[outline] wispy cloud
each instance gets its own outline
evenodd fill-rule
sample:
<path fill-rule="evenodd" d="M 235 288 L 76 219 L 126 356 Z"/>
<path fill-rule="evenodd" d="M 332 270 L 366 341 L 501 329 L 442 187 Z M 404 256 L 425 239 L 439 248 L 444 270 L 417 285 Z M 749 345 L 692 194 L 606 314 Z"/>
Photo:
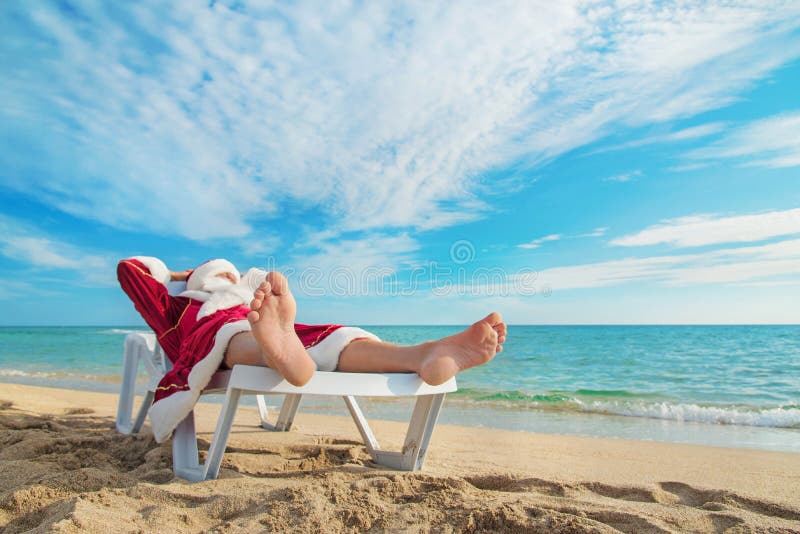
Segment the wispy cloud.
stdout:
<path fill-rule="evenodd" d="M 792 111 L 752 122 L 733 130 L 719 141 L 689 153 L 688 158 L 696 160 L 709 160 L 732 159 L 744 165 L 774 168 L 780 168 L 800 166 L 800 111 Z"/>
<path fill-rule="evenodd" d="M 554 241 L 558 240 L 562 238 L 562 234 L 551 234 L 540 238 L 535 239 L 530 242 L 518 245 L 517 246 L 518 248 L 529 249 L 535 249 L 540 247 L 544 243 L 550 241 Z"/>
<path fill-rule="evenodd" d="M 598 227 L 589 232 L 583 234 L 579 234 L 575 237 L 599 237 L 605 235 L 609 227 Z"/>
<path fill-rule="evenodd" d="M 690 164 L 678 165 L 669 167 L 668 170 L 674 172 L 685 172 L 703 169 L 711 166 L 711 163 L 692 163 Z"/>
<path fill-rule="evenodd" d="M 13 280 L 0 280 L 0 300 L 3 300 L 17 298 L 30 294 L 30 290 L 34 287 L 26 282 Z"/>
<path fill-rule="evenodd" d="M 249 236 L 256 222 L 284 218 L 286 205 L 318 212 L 322 225 L 337 233 L 439 228 L 480 217 L 492 208 L 493 194 L 480 189 L 483 173 L 510 163 L 532 167 L 601 137 L 613 129 L 676 120 L 728 104 L 743 89 L 800 53 L 800 44 L 792 36 L 800 6 L 794 3 L 738 5 L 702 2 L 667 5 L 634 2 L 620 11 L 599 4 L 506 2 L 306 4 L 266 5 L 253 2 L 180 3 L 152 1 L 108 4 L 4 3 L 0 6 L 1 52 L 7 61 L 0 91 L 0 159 L 9 187 L 31 195 L 69 213 L 120 228 L 175 234 L 193 239 Z"/>
<path fill-rule="evenodd" d="M 102 255 L 87 253 L 80 248 L 44 234 L 28 225 L 6 217 L 0 217 L 0 254 L 28 266 L 44 270 L 71 271 L 77 274 L 81 278 L 94 283 L 109 285 L 113 283 L 112 258 Z"/>
<path fill-rule="evenodd" d="M 418 242 L 407 234 L 391 235 L 377 233 L 351 238 L 334 238 L 330 232 L 311 235 L 307 240 L 298 244 L 298 253 L 293 259 L 292 265 L 297 272 L 320 273 L 329 276 L 337 271 L 346 272 L 348 277 L 352 274 L 359 276 L 372 271 L 379 272 L 395 272 L 403 266 L 413 261 L 413 253 L 419 249 Z"/>
<path fill-rule="evenodd" d="M 722 122 L 712 122 L 667 133 L 647 136 L 627 142 L 598 149 L 591 152 L 590 154 L 594 154 L 631 148 L 654 144 L 664 143 L 679 142 L 706 137 L 719 133 L 724 130 L 726 124 Z"/>
<path fill-rule="evenodd" d="M 510 282 L 516 287 L 528 286 L 539 288 L 549 287 L 552 291 L 604 287 L 634 283 L 648 283 L 669 286 L 682 286 L 698 284 L 724 284 L 748 282 L 776 282 L 769 278 L 796 275 L 800 270 L 800 238 L 760 246 L 732 248 L 697 254 L 672 255 L 618 260 L 545 269 L 535 274 L 520 274 L 511 276 Z"/>
<path fill-rule="evenodd" d="M 277 256 L 279 252 L 283 250 L 281 246 L 282 242 L 281 238 L 277 235 L 273 233 L 271 234 L 254 236 L 249 239 L 244 240 L 240 240 L 238 244 L 241 251 L 247 258 L 257 258 L 263 260 Z"/>
<path fill-rule="evenodd" d="M 541 247 L 542 244 L 549 242 L 565 239 L 571 239 L 591 237 L 598 237 L 603 236 L 608 229 L 607 227 L 600 227 L 592 229 L 592 231 L 580 234 L 569 235 L 561 234 L 551 234 L 533 240 L 527 243 L 517 245 L 518 248 L 527 249 L 535 249 Z"/>
<path fill-rule="evenodd" d="M 603 181 L 618 182 L 622 183 L 631 181 L 643 175 L 642 170 L 635 170 L 629 172 L 617 174 L 604 178 Z"/>
<path fill-rule="evenodd" d="M 736 285 L 747 287 L 785 287 L 800 286 L 800 280 L 794 279 L 784 279 L 780 280 L 771 280 L 765 281 L 747 282 L 743 282 Z"/>
<path fill-rule="evenodd" d="M 666 220 L 638 232 L 613 239 L 610 244 L 628 247 L 661 244 L 668 244 L 680 247 L 688 247 L 739 242 L 749 242 L 800 233 L 800 208 L 786 210 L 733 216 L 698 215 Z"/>

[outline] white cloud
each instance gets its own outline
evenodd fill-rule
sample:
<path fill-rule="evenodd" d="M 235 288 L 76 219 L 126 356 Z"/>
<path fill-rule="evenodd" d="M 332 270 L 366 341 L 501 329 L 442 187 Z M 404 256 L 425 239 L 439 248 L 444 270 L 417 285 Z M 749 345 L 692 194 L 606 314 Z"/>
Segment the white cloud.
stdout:
<path fill-rule="evenodd" d="M 750 287 L 783 287 L 800 286 L 800 280 L 792 279 L 784 279 L 780 280 L 771 280 L 765 281 L 747 282 L 743 282 L 737 285 L 741 286 Z"/>
<path fill-rule="evenodd" d="M 749 242 L 800 233 L 800 208 L 779 211 L 772 211 L 763 213 L 723 217 L 711 215 L 698 215 L 666 220 L 636 233 L 613 239 L 610 244 L 621 246 L 640 246 L 666 243 L 674 246 L 687 247 L 739 242 Z"/>
<path fill-rule="evenodd" d="M 29 294 L 33 287 L 26 282 L 13 280 L 0 280 L 0 300 L 12 299 L 21 297 Z"/>
<path fill-rule="evenodd" d="M 534 249 L 538 248 L 545 242 L 558 240 L 562 238 L 562 234 L 551 234 L 540 238 L 535 239 L 530 242 L 518 245 L 517 246 L 518 248 L 529 249 Z"/>
<path fill-rule="evenodd" d="M 110 257 L 85 252 L 80 248 L 58 239 L 51 238 L 20 222 L 4 217 L 0 217 L 0 254 L 9 258 L 40 269 L 74 271 L 82 278 L 90 282 L 108 285 L 113 284 L 113 265 Z"/>
<path fill-rule="evenodd" d="M 759 246 L 726 249 L 704 253 L 627 259 L 545 269 L 533 275 L 512 275 L 509 279 L 512 284 L 521 287 L 550 288 L 554 291 L 584 288 L 605 287 L 631 283 L 644 282 L 668 286 L 681 286 L 699 284 L 719 284 L 768 281 L 770 277 L 793 276 L 800 272 L 800 238 Z"/>
<path fill-rule="evenodd" d="M 702 160 L 735 159 L 745 165 L 778 168 L 800 166 L 800 111 L 793 111 L 754 121 L 730 132 L 722 139 L 706 147 L 694 150 L 688 154 L 689 159 Z"/>
<path fill-rule="evenodd" d="M 637 178 L 642 176 L 641 170 L 635 170 L 630 172 L 613 175 L 605 178 L 604 177 L 603 181 L 619 182 L 622 183 L 631 181 Z"/>
<path fill-rule="evenodd" d="M 605 235 L 609 227 L 598 227 L 587 233 L 577 235 L 576 237 L 599 237 Z"/>
<path fill-rule="evenodd" d="M 797 27 L 798 4 L 731 5 L 703 2 L 668 5 L 633 2 L 617 10 L 607 5 L 564 2 L 452 3 L 303 3 L 287 5 L 149 2 L 74 6 L 72 15 L 48 4 L 3 6 L 2 56 L 9 60 L 0 90 L 0 157 L 9 185 L 72 214 L 118 227 L 198 239 L 249 236 L 255 221 L 278 220 L 287 204 L 314 211 L 333 232 L 382 231 L 394 227 L 436 228 L 471 220 L 491 209 L 492 194 L 475 194 L 483 173 L 512 162 L 531 167 L 603 136 L 613 128 L 676 120 L 731 103 L 739 92 L 800 53 L 791 31 Z"/>
<path fill-rule="evenodd" d="M 598 237 L 604 235 L 608 228 L 606 227 L 598 227 L 589 232 L 585 233 L 572 235 L 554 234 L 547 235 L 533 240 L 527 243 L 517 245 L 517 248 L 528 249 L 538 249 L 544 242 L 557 241 L 563 239 L 572 239 L 590 237 Z"/>
<path fill-rule="evenodd" d="M 660 136 L 652 137 L 646 140 L 651 143 L 660 142 L 668 142 L 690 140 L 713 135 L 722 131 L 726 127 L 725 123 L 719 122 L 714 122 L 687 128 L 674 132 Z"/>
<path fill-rule="evenodd" d="M 344 269 L 358 276 L 376 270 L 395 272 L 401 265 L 413 260 L 413 253 L 419 249 L 418 243 L 407 234 L 391 235 L 376 233 L 354 238 L 339 238 L 333 239 L 330 233 L 323 232 L 311 236 L 305 241 L 298 244 L 299 252 L 314 251 L 293 257 L 292 267 L 299 273 L 308 269 L 313 269 L 326 275 Z"/>
<path fill-rule="evenodd" d="M 686 128 L 669 133 L 661 134 L 651 135 L 620 144 L 601 148 L 589 153 L 594 154 L 631 148 L 653 144 L 687 141 L 714 135 L 724 130 L 726 124 L 722 122 L 714 122 Z"/>
<path fill-rule="evenodd" d="M 269 258 L 273 258 L 284 249 L 281 246 L 282 242 L 281 238 L 274 233 L 266 234 L 254 234 L 245 239 L 240 240 L 238 243 L 239 248 L 246 257 L 264 259 Z"/>
<path fill-rule="evenodd" d="M 668 170 L 674 172 L 684 172 L 698 170 L 710 167 L 710 163 L 694 163 L 690 164 L 680 165 L 669 167 Z"/>

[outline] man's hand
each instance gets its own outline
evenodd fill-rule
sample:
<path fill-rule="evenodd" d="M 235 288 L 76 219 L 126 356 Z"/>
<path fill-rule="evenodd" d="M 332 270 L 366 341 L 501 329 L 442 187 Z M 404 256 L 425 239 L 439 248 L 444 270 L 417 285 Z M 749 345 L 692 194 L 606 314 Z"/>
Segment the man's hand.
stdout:
<path fill-rule="evenodd" d="M 170 277 L 171 281 L 186 281 L 189 276 L 193 271 L 192 269 L 188 269 L 180 272 L 170 271 Z"/>

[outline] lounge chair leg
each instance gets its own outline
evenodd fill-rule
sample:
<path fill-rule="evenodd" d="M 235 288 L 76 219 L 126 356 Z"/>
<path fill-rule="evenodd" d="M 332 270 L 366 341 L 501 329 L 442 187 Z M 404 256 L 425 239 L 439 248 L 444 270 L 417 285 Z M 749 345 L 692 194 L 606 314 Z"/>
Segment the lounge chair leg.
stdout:
<path fill-rule="evenodd" d="M 375 463 L 396 469 L 410 471 L 416 471 L 422 468 L 429 444 L 445 396 L 444 392 L 439 394 L 419 396 L 411 418 L 402 452 L 387 451 L 379 450 L 372 451 L 372 458 Z"/>
<path fill-rule="evenodd" d="M 374 453 L 379 450 L 379 445 L 368 423 L 356 401 L 355 397 L 351 396 L 343 396 L 344 400 L 353 419 L 360 433 L 368 451 L 374 459 Z"/>
<path fill-rule="evenodd" d="M 422 469 L 432 434 L 437 422 L 439 414 L 445 397 L 445 393 L 420 397 L 414 410 L 403 449 L 403 453 L 410 470 L 415 471 Z"/>
<path fill-rule="evenodd" d="M 145 421 L 150 407 L 153 401 L 155 393 L 152 391 L 147 391 L 143 399 L 141 404 L 136 418 L 131 429 L 131 433 L 138 433 L 143 425 Z"/>
<path fill-rule="evenodd" d="M 176 428 L 173 435 L 173 470 L 176 476 L 191 481 L 198 481 L 203 479 L 202 467 L 200 466 L 197 445 L 194 416 L 193 410 L 186 417 Z"/>
<path fill-rule="evenodd" d="M 256 395 L 256 400 L 262 427 L 264 427 L 264 423 L 269 424 L 269 409 L 266 403 L 264 395 Z"/>
<path fill-rule="evenodd" d="M 270 423 L 267 417 L 267 413 L 266 404 L 263 400 L 259 401 L 259 409 L 261 417 L 261 424 L 262 428 L 273 431 L 290 431 L 294 418 L 297 412 L 302 395 L 300 394 L 286 394 L 276 422 L 274 425 Z M 261 408 L 262 401 L 264 405 L 263 411 Z"/>
<path fill-rule="evenodd" d="M 144 356 L 142 352 L 147 349 L 133 338 L 126 338 L 123 359 L 123 373 L 116 422 L 116 428 L 120 433 L 129 434 L 138 432 L 143 424 L 154 396 L 152 390 L 146 393 L 138 412 L 135 421 L 131 420 L 133 409 L 133 404 L 136 396 L 135 391 L 135 383 L 140 360 Z"/>
<path fill-rule="evenodd" d="M 209 450 L 204 467 L 204 474 L 203 479 L 213 479 L 217 478 L 221 464 L 221 461 L 229 438 L 232 425 L 242 392 L 242 390 L 233 388 L 229 388 L 226 394 L 226 398 L 222 408 Z"/>
<path fill-rule="evenodd" d="M 277 422 L 275 426 L 277 431 L 290 431 L 294 418 L 297 412 L 302 395 L 298 394 L 289 394 L 291 395 L 286 395 L 286 397 L 280 411 Z"/>

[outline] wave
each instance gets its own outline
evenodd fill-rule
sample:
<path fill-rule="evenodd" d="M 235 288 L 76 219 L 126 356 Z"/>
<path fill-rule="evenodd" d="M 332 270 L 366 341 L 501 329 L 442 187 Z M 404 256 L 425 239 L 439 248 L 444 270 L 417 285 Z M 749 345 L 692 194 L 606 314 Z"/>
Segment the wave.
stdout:
<path fill-rule="evenodd" d="M 529 394 L 517 391 L 504 391 L 495 393 L 474 396 L 473 399 L 477 401 L 497 401 L 520 402 L 543 403 L 560 403 L 567 402 L 571 400 L 570 396 L 559 393 L 545 394 Z"/>
<path fill-rule="evenodd" d="M 88 382 L 119 383 L 122 380 L 120 374 L 114 375 L 80 373 L 73 373 L 61 371 L 27 371 L 16 369 L 0 369 L 0 378 L 4 377 L 22 379 L 29 379 L 33 378 L 47 381 L 70 380 L 77 380 Z M 137 377 L 137 382 L 139 382 L 142 377 Z M 44 387 L 49 384 L 43 383 Z"/>
<path fill-rule="evenodd" d="M 683 402 L 657 394 L 637 393 L 621 390 L 578 390 L 571 392 L 555 391 L 539 394 L 528 393 L 514 390 L 510 391 L 491 392 L 465 388 L 450 395 L 462 401 L 493 405 L 506 408 L 555 412 L 565 412 L 609 415 L 702 423 L 749 426 L 800 429 L 800 405 L 792 404 L 765 406 L 726 404 L 706 404 Z"/>
<path fill-rule="evenodd" d="M 800 428 L 800 405 L 786 405 L 769 407 L 700 405 L 691 403 L 677 403 L 659 402 L 655 403 L 639 402 L 628 403 L 600 401 L 584 402 L 577 400 L 582 410 L 587 412 L 635 417 L 640 417 L 687 422 L 783 428 Z"/>
<path fill-rule="evenodd" d="M 42 377 L 46 377 L 51 375 L 51 373 L 35 372 L 27 372 L 14 369 L 0 369 L 0 376 L 19 377 L 29 377 L 33 376 Z"/>

